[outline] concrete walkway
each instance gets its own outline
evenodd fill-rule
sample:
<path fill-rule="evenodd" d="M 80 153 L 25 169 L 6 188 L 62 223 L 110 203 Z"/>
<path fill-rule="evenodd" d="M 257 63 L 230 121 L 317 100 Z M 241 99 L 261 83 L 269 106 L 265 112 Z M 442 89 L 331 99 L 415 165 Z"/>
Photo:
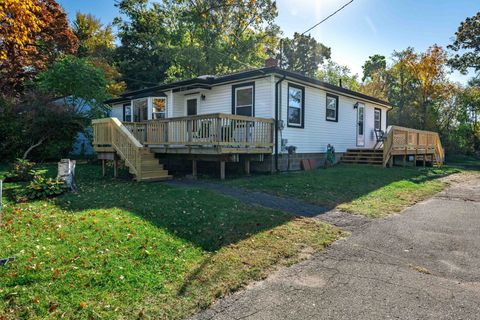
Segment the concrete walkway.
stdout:
<path fill-rule="evenodd" d="M 382 219 L 367 221 L 363 219 L 351 220 L 353 232 L 347 239 L 337 241 L 328 249 L 309 260 L 274 273 L 264 281 L 257 283 L 218 302 L 211 308 L 197 315 L 193 319 L 377 319 L 480 319 L 480 179 L 476 177 L 452 187 L 438 195 L 407 210 L 401 214 Z M 331 212 L 319 217 L 331 222 L 348 220 L 342 214 Z"/>
<path fill-rule="evenodd" d="M 324 213 L 329 209 L 319 206 L 295 199 L 290 198 L 280 197 L 270 194 L 262 192 L 249 191 L 239 188 L 234 187 L 221 183 L 210 182 L 201 180 L 195 180 L 184 179 L 165 182 L 165 184 L 174 186 L 191 187 L 207 189 L 229 196 L 250 204 L 254 204 L 273 209 L 287 212 L 296 215 L 310 217 Z"/>

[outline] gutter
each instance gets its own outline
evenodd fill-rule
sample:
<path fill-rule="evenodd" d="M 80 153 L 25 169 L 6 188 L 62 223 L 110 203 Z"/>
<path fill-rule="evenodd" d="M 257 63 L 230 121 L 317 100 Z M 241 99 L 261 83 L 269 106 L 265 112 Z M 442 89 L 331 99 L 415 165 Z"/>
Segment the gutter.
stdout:
<path fill-rule="evenodd" d="M 274 154 L 275 162 L 275 168 L 276 172 L 279 172 L 278 163 L 278 141 L 279 113 L 279 104 L 281 100 L 279 98 L 279 84 L 285 80 L 286 79 L 286 75 L 282 75 L 284 76 L 276 82 L 275 85 L 275 125 L 274 123 L 275 131 L 275 156 Z"/>

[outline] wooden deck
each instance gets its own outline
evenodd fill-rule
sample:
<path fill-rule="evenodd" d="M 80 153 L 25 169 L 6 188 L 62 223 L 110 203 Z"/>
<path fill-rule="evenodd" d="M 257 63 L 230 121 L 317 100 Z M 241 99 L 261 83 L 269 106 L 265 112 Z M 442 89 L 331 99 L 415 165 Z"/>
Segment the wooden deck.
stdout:
<path fill-rule="evenodd" d="M 343 163 L 368 164 L 375 165 L 392 166 L 394 158 L 399 156 L 403 159 L 402 163 L 405 167 L 407 161 L 407 157 L 413 156 L 414 160 L 413 162 L 415 166 L 418 161 L 422 161 L 424 166 L 427 162 L 433 165 L 441 165 L 444 161 L 444 152 L 437 132 L 425 131 L 396 126 L 389 126 L 386 135 L 385 140 L 380 144 L 378 148 L 366 148 L 348 149 L 339 160 Z"/>
<path fill-rule="evenodd" d="M 240 116 L 236 115 L 216 113 L 212 114 L 154 120 L 138 123 L 123 123 L 115 118 L 109 118 L 93 120 L 94 137 L 93 146 L 97 153 L 115 153 L 123 160 L 137 180 L 144 180 L 145 176 L 142 163 L 142 159 L 154 153 L 169 154 L 178 154 L 217 157 L 220 162 L 221 176 L 224 177 L 225 159 L 230 159 L 229 155 L 256 155 L 271 154 L 273 150 L 273 119 Z M 161 179 L 169 175 L 159 163 L 157 176 L 150 160 L 148 179 Z"/>
<path fill-rule="evenodd" d="M 441 165 L 444 163 L 445 155 L 438 133 L 430 131 L 419 130 L 397 126 L 389 126 L 386 134 L 386 138 L 383 144 L 383 166 L 393 166 L 393 156 L 402 156 L 404 166 L 408 156 L 413 156 L 416 163 L 416 160 L 422 159 L 424 163 L 429 160 L 434 164 Z"/>

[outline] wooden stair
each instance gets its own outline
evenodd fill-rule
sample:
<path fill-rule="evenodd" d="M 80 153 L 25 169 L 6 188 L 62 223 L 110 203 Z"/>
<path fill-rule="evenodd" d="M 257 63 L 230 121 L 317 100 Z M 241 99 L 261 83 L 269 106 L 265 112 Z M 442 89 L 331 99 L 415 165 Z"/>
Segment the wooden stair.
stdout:
<path fill-rule="evenodd" d="M 135 174 L 135 180 L 140 181 L 160 181 L 172 179 L 172 177 L 166 169 L 165 171 L 163 164 L 160 164 L 158 159 L 156 159 L 154 153 L 149 150 L 151 149 L 146 148 L 140 153 L 141 157 L 141 176 L 139 177 L 129 168 L 130 173 Z"/>
<path fill-rule="evenodd" d="M 122 159 L 128 168 L 130 173 L 134 175 L 136 181 L 158 181 L 171 179 L 172 177 L 159 161 L 155 157 L 154 153 L 147 147 L 146 147 L 116 118 L 104 118 L 92 120 L 94 132 L 94 148 L 97 153 L 108 153 L 112 155 L 111 160 Z"/>
<path fill-rule="evenodd" d="M 383 165 L 383 149 L 348 149 L 342 156 L 340 160 L 341 163 L 356 164 Z"/>

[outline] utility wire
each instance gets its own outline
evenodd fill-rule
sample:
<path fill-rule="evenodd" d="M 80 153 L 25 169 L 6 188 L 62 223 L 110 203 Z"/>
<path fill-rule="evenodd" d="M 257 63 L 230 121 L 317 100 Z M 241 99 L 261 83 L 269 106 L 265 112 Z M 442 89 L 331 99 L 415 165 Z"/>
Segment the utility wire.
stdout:
<path fill-rule="evenodd" d="M 334 12 L 322 20 L 305 31 L 300 35 L 303 35 L 308 32 L 315 28 L 342 10 L 354 1 L 355 0 L 350 0 L 349 2 L 345 4 Z"/>

